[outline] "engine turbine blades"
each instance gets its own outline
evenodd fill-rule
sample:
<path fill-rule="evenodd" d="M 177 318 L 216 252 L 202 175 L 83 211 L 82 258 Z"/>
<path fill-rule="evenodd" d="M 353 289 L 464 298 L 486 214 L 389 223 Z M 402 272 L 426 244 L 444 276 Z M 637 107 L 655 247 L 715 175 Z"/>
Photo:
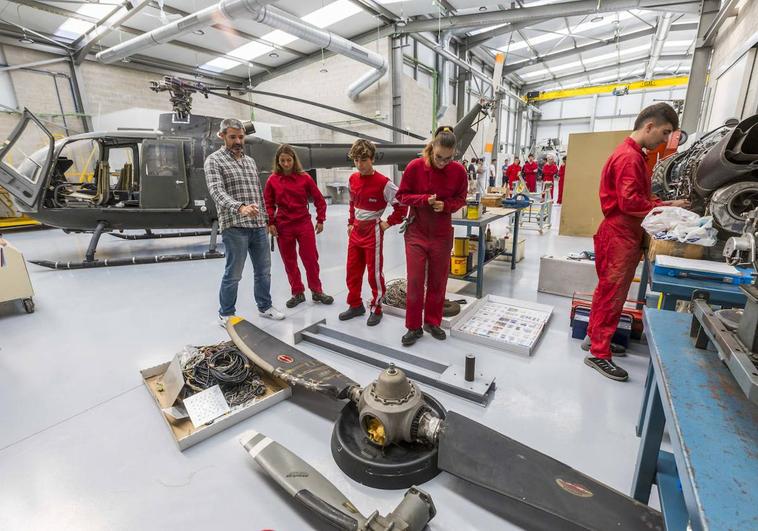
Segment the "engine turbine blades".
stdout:
<path fill-rule="evenodd" d="M 537 509 L 521 513 L 519 517 L 529 516 L 528 528 L 555 528 L 556 520 L 564 523 L 558 527 L 605 531 L 614 529 L 654 531 L 665 529 L 659 512 L 573 469 L 567 465 L 454 412 L 448 412 L 439 439 L 439 468 L 470 482 Z"/>

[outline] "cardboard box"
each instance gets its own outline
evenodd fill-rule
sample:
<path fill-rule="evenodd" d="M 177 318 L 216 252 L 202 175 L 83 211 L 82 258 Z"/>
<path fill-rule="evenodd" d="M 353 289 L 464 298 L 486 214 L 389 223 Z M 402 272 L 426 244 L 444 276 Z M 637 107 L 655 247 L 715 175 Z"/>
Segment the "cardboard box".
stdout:
<path fill-rule="evenodd" d="M 498 207 L 502 207 L 502 201 L 505 196 L 501 194 L 494 193 L 485 194 L 481 201 L 482 204 L 486 207 L 494 208 Z"/>
<path fill-rule="evenodd" d="M 525 255 L 525 238 L 520 238 L 517 245 L 516 258 L 517 263 L 524 259 Z M 505 242 L 505 252 L 510 253 L 512 249 L 512 239 L 509 237 L 504 238 Z M 502 258 L 505 261 L 510 262 L 512 257 L 503 255 Z"/>
<path fill-rule="evenodd" d="M 704 257 L 706 248 L 702 246 L 677 242 L 675 241 L 651 239 L 646 233 L 645 238 L 645 245 L 647 248 L 646 255 L 650 262 L 654 261 L 656 255 L 665 255 L 684 258 L 697 259 L 701 259 Z"/>
<path fill-rule="evenodd" d="M 178 447 L 182 451 L 218 433 L 291 396 L 291 388 L 285 383 L 261 371 L 262 378 L 267 388 L 266 394 L 241 407 L 234 408 L 228 413 L 210 424 L 195 428 L 189 418 L 176 420 L 164 413 L 159 385 L 171 362 L 167 362 L 140 371 L 145 386 L 155 402 Z"/>

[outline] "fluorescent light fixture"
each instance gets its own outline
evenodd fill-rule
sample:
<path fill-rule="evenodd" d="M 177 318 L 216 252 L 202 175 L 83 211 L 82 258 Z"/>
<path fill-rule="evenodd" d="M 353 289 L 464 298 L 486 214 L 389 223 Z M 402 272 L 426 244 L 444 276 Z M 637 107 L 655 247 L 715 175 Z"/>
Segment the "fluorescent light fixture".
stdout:
<path fill-rule="evenodd" d="M 326 28 L 349 17 L 361 12 L 362 9 L 349 0 L 337 0 L 303 17 L 302 20 L 320 28 Z"/>
<path fill-rule="evenodd" d="M 233 50 L 225 55 L 240 59 L 239 61 L 235 61 L 226 57 L 220 57 L 201 65 L 201 69 L 217 72 L 225 71 L 240 65 L 240 61 L 252 61 L 256 58 L 268 53 L 274 50 L 274 48 L 256 41 L 251 41 L 244 45 Z"/>
<path fill-rule="evenodd" d="M 94 26 L 93 23 L 74 18 L 68 18 L 55 30 L 54 34 L 60 37 L 73 40 L 77 38 Z M 115 5 L 86 4 L 77 9 L 76 13 L 98 19 L 101 19 L 114 9 Z M 120 15 L 119 11 L 114 17 Z M 121 10 L 125 9 L 122 6 Z"/>
<path fill-rule="evenodd" d="M 231 60 L 224 57 L 219 57 L 200 66 L 201 69 L 210 71 L 215 72 L 222 72 L 230 69 L 240 65 L 238 61 Z"/>

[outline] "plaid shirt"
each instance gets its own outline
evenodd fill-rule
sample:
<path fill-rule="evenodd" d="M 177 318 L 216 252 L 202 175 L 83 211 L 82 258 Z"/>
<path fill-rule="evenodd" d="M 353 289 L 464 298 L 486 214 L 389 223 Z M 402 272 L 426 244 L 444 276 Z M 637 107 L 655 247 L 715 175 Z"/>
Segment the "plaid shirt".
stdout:
<path fill-rule="evenodd" d="M 268 219 L 256 165 L 254 159 L 244 154 L 238 161 L 234 158 L 231 151 L 223 147 L 207 157 L 204 164 L 205 177 L 210 194 L 214 201 L 218 211 L 220 228 L 239 227 L 255 228 L 268 226 Z M 247 204 L 256 204 L 260 213 L 253 218 L 241 215 L 238 211 L 240 207 Z"/>

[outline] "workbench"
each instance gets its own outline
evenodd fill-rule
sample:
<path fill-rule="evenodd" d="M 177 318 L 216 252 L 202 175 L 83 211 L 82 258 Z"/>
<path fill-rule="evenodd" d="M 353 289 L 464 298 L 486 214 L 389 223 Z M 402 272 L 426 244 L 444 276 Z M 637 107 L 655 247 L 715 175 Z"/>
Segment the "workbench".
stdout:
<path fill-rule="evenodd" d="M 692 530 L 745 530 L 758 528 L 758 506 L 755 502 L 758 491 L 758 453 L 754 450 L 758 444 L 758 407 L 747 399 L 726 367 L 712 350 L 697 349 L 689 335 L 692 316 L 688 313 L 645 309 L 644 322 L 650 350 L 652 378 L 643 403 L 645 411 L 639 450 L 631 495 L 640 502 L 647 503 L 653 482 L 657 484 L 667 530 L 685 530 L 689 522 Z M 664 427 L 668 428 L 674 454 L 660 450 Z"/>
<path fill-rule="evenodd" d="M 694 290 L 704 290 L 709 292 L 710 296 L 709 302 L 713 305 L 717 305 L 723 308 L 738 307 L 743 307 L 747 299 L 738 285 L 729 284 L 715 281 L 706 281 L 689 278 L 677 278 L 658 273 L 653 270 L 651 262 L 645 256 L 638 297 L 638 301 L 645 301 L 648 285 L 653 291 L 662 293 L 661 308 L 665 310 L 675 310 L 677 301 L 682 300 L 690 301 Z"/>
<path fill-rule="evenodd" d="M 483 267 L 499 256 L 510 256 L 511 270 L 516 268 L 519 226 L 522 208 L 498 208 L 490 209 L 477 220 L 461 219 L 452 218 L 452 226 L 466 226 L 466 236 L 471 237 L 472 229 L 477 228 L 479 241 L 477 248 L 477 260 L 475 269 L 462 276 L 448 274 L 448 278 L 476 283 L 476 297 L 481 299 L 483 292 Z M 490 223 L 512 216 L 511 228 L 512 248 L 510 253 L 505 252 L 497 254 L 485 261 L 486 244 L 485 239 L 487 227 Z"/>

